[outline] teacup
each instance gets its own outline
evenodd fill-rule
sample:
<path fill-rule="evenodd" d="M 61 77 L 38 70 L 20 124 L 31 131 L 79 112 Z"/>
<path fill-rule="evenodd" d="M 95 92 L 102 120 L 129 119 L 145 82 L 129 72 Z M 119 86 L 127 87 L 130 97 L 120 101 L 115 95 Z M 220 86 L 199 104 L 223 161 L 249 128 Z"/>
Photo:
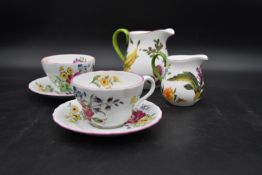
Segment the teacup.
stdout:
<path fill-rule="evenodd" d="M 137 74 L 129 72 L 119 71 L 95 71 L 93 72 L 86 73 L 78 76 L 73 79 L 72 83 L 74 94 L 76 98 L 81 105 L 84 113 L 86 117 L 94 127 L 103 128 L 114 128 L 122 126 L 124 124 L 131 118 L 132 112 L 141 102 L 145 100 L 150 96 L 151 96 L 155 89 L 155 82 L 153 78 L 149 76 L 141 76 Z M 149 92 L 144 96 L 140 99 L 145 81 L 149 81 L 151 85 Z"/>
<path fill-rule="evenodd" d="M 55 86 L 54 86 L 58 92 L 65 93 L 69 93 L 67 94 L 73 93 L 73 92 L 71 84 L 72 78 L 80 74 L 92 71 L 95 64 L 95 58 L 91 56 L 87 55 L 73 54 L 64 54 L 62 55 L 56 55 L 45 57 L 41 60 L 42 66 L 44 70 L 44 71 L 51 81 Z"/>

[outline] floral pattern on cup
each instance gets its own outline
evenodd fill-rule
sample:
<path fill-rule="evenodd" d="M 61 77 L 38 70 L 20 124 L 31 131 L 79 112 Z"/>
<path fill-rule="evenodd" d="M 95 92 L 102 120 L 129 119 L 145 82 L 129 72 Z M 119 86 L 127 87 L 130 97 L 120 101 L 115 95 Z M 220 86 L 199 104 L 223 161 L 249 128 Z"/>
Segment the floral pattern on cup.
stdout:
<path fill-rule="evenodd" d="M 130 100 L 130 104 L 134 107 L 134 106 L 138 100 L 138 97 L 136 96 L 132 96 Z"/>
<path fill-rule="evenodd" d="M 113 107 L 117 107 L 123 104 L 124 104 L 121 100 L 110 97 L 106 99 L 102 99 L 97 96 L 93 94 L 88 98 L 90 100 L 85 100 L 87 99 L 87 95 L 86 92 L 82 92 L 73 87 L 75 97 L 80 99 L 80 102 L 83 108 L 83 111 L 85 115 L 88 120 L 101 125 L 102 124 L 107 120 L 106 111 L 108 111 L 112 109 Z"/>
<path fill-rule="evenodd" d="M 104 88 L 109 89 L 114 85 L 114 83 L 120 82 L 120 78 L 117 76 L 101 75 L 98 75 L 94 76 L 91 82 L 91 84 L 95 84 L 97 87 L 102 88 L 100 87 Z"/>
<path fill-rule="evenodd" d="M 77 68 L 78 70 L 74 72 L 74 69 L 72 67 L 60 66 L 59 69 L 59 76 L 56 76 L 54 82 L 57 87 L 58 87 L 60 92 L 68 93 L 72 93 L 72 89 L 70 84 L 73 78 L 78 75 L 82 73 L 88 72 L 89 68 L 90 70 L 91 65 L 88 65 L 78 64 Z"/>
<path fill-rule="evenodd" d="M 74 63 L 82 63 L 87 62 L 87 59 L 84 57 L 78 57 L 80 58 L 76 58 L 73 62 Z"/>

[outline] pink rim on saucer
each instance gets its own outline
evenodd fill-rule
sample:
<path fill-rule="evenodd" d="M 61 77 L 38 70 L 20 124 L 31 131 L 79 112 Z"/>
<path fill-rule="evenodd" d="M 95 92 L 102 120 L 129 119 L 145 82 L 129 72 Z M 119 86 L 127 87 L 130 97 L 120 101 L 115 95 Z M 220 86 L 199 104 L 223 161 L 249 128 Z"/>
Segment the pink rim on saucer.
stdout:
<path fill-rule="evenodd" d="M 64 103 L 60 105 L 54 110 L 53 117 L 54 122 L 56 123 L 63 128 L 64 128 L 71 131 L 77 132 L 83 134 L 98 136 L 107 136 L 122 135 L 129 134 L 141 131 L 151 127 L 155 125 L 161 120 L 162 116 L 162 112 L 158 106 L 153 103 L 146 100 L 142 103 L 153 108 L 154 115 L 154 119 L 149 123 L 142 126 L 135 127 L 131 127 L 129 128 L 126 124 L 121 127 L 112 129 L 101 129 L 93 127 L 87 120 L 81 122 L 87 122 L 83 124 L 86 125 L 88 129 L 85 130 L 78 127 L 74 127 L 78 125 L 77 123 L 72 123 L 68 121 L 65 119 L 63 114 L 66 109 L 71 102 L 75 105 L 79 104 L 79 107 L 81 107 L 77 100 L 72 100 Z M 68 122 L 67 124 L 65 123 Z"/>

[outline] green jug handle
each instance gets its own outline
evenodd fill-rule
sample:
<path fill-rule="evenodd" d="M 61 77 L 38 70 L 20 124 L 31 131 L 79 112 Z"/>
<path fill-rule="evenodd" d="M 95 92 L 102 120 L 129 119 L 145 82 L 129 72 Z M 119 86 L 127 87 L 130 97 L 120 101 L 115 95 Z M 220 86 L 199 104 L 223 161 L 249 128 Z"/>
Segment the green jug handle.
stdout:
<path fill-rule="evenodd" d="M 165 54 L 161 53 L 158 53 L 154 55 L 151 62 L 151 65 L 154 73 L 159 80 L 162 81 L 163 77 L 160 75 L 155 65 L 155 62 L 159 55 L 160 56 L 161 56 L 164 62 L 164 66 L 166 67 L 167 57 Z"/>
<path fill-rule="evenodd" d="M 113 35 L 112 39 L 112 43 L 115 50 L 117 54 L 123 62 L 125 61 L 126 57 L 121 51 L 118 44 L 118 41 L 117 41 L 119 33 L 124 33 L 126 38 L 126 42 L 128 45 L 129 39 L 129 31 L 127 29 L 121 28 L 117 30 L 116 30 Z"/>

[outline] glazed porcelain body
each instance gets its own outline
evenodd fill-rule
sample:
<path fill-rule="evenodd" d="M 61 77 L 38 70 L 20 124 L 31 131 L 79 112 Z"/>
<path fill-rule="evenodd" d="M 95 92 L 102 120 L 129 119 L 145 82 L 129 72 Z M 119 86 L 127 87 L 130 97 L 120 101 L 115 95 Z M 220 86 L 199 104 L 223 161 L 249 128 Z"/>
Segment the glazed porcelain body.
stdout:
<path fill-rule="evenodd" d="M 132 73 L 121 71 L 94 71 L 96 72 L 91 72 L 75 77 L 72 82 L 73 86 L 74 93 L 76 98 L 81 105 L 86 117 L 90 122 L 94 126 L 100 128 L 114 128 L 122 126 L 126 122 L 130 119 L 133 109 L 140 103 L 147 98 L 154 92 L 155 86 L 153 78 L 146 76 L 143 77 L 139 75 Z M 140 98 L 143 88 L 145 79 L 151 81 L 151 88 L 147 94 L 144 97 Z"/>
<path fill-rule="evenodd" d="M 181 106 L 190 106 L 194 104 L 199 101 L 202 95 L 204 86 L 203 73 L 202 75 L 201 65 L 203 61 L 208 60 L 208 57 L 205 55 L 175 55 L 173 56 L 169 56 L 167 60 L 167 65 L 165 75 L 162 79 L 161 86 L 161 91 L 165 99 L 169 102 L 174 105 Z"/>
<path fill-rule="evenodd" d="M 69 94 L 73 93 L 72 87 L 71 84 L 72 78 L 80 74 L 92 71 L 95 64 L 95 58 L 91 56 L 87 55 L 71 54 L 67 54 L 63 55 L 56 55 L 43 58 L 41 61 L 44 71 L 53 84 L 55 88 L 56 91 Z"/>
<path fill-rule="evenodd" d="M 123 70 L 136 73 L 142 75 L 148 75 L 155 78 L 151 65 L 151 61 L 153 56 L 157 54 L 161 53 L 168 56 L 168 52 L 166 47 L 166 43 L 167 39 L 175 33 L 173 29 L 158 30 L 152 31 L 132 31 L 130 32 L 126 29 L 118 29 L 113 36 L 113 45 L 118 55 L 123 62 Z M 126 36 L 128 44 L 127 50 L 127 54 L 124 55 L 120 50 L 117 43 L 117 37 L 120 32 L 123 32 Z M 162 60 L 159 60 L 155 63 L 157 64 L 157 68 L 160 74 L 164 73 L 163 72 L 164 66 Z"/>

